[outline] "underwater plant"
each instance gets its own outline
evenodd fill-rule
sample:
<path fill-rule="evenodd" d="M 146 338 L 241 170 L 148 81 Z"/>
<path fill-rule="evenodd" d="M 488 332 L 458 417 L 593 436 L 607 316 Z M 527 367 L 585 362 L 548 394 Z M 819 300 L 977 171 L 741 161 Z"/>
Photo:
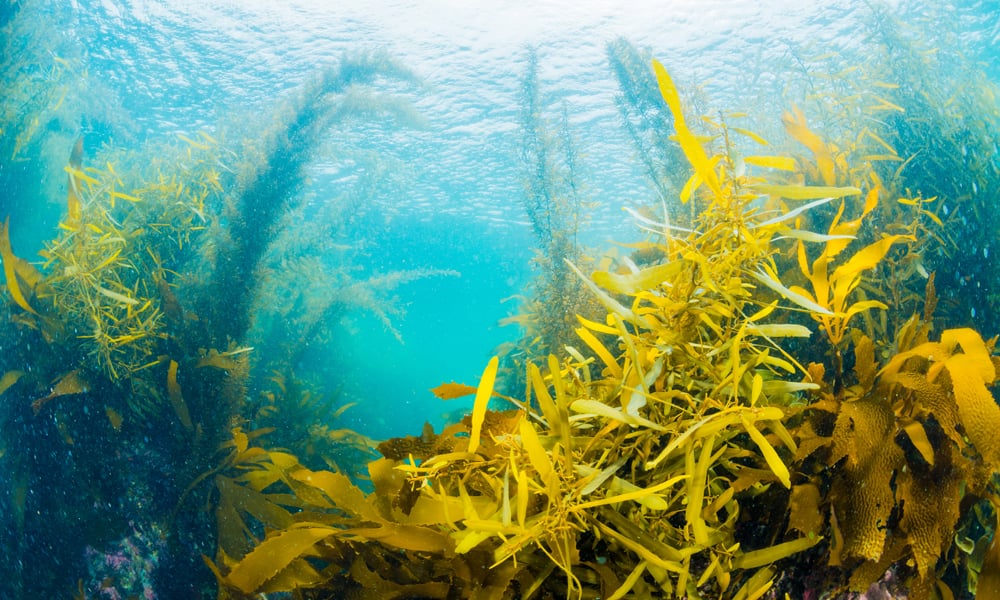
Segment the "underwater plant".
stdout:
<path fill-rule="evenodd" d="M 635 149 L 649 183 L 657 192 L 656 204 L 663 202 L 674 202 L 685 177 L 685 160 L 679 147 L 661 134 L 670 130 L 672 123 L 671 113 L 664 105 L 654 77 L 648 67 L 651 57 L 648 52 L 641 51 L 623 36 L 607 43 L 606 54 L 620 91 L 615 97 L 615 103 L 620 115 L 622 124 Z"/>
<path fill-rule="evenodd" d="M 3 538 L 3 552 L 20 560 L 0 566 L 15 593 L 76 589 L 77 575 L 100 570 L 84 564 L 127 542 L 134 531 L 161 531 L 164 543 L 157 546 L 155 588 L 163 594 L 196 595 L 211 586 L 211 573 L 202 566 L 199 553 L 215 554 L 214 514 L 203 509 L 215 488 L 197 483 L 225 457 L 218 448 L 240 424 L 269 415 L 272 423 L 309 414 L 313 441 L 328 458 L 309 457 L 305 440 L 296 448 L 319 465 L 349 468 L 350 458 L 331 459 L 339 451 L 365 452 L 374 442 L 333 429 L 322 410 L 298 394 L 266 396 L 251 390 L 254 349 L 247 345 L 257 291 L 274 282 L 260 263 L 281 239 L 279 226 L 297 209 L 304 170 L 328 128 L 354 118 L 396 113 L 409 119 L 405 104 L 367 89 L 376 78 L 410 76 L 382 55 L 347 56 L 280 108 L 269 134 L 234 150 L 225 141 L 234 132 L 179 134 L 174 142 L 153 141 L 143 149 L 128 151 L 109 146 L 83 151 L 87 138 L 79 138 L 59 169 L 65 216 L 37 265 L 16 254 L 10 240 L 10 220 L 0 228 L 0 252 L 4 270 L 2 343 L 7 350 L 0 365 L 0 391 L 4 401 L 0 424 L 5 442 L 0 457 L 12 483 L 0 499 L 15 535 Z M 324 301 L 391 314 L 394 309 L 385 291 L 420 274 L 400 272 L 368 279 L 341 277 L 342 295 Z M 41 580 L 26 578 L 28 566 L 44 556 L 64 566 Z M 293 351 L 262 362 L 290 379 Z M 88 523 L 87 536 L 59 542 L 75 521 Z M 58 491 L 59 482 L 73 482 L 82 489 L 72 496 Z M 346 261 L 326 266 L 327 273 L 355 271 Z M 192 576 L 184 580 L 164 576 L 173 569 L 188 569 Z M 314 327 L 323 314 L 302 314 L 302 325 Z M 285 340 L 291 344 L 315 341 L 308 337 Z"/>
<path fill-rule="evenodd" d="M 524 364 L 558 351 L 572 341 L 576 313 L 592 317 L 599 308 L 567 265 L 566 260 L 578 263 L 588 254 L 580 240 L 581 228 L 586 224 L 588 204 L 585 200 L 577 154 L 571 134 L 567 111 L 564 103 L 560 123 L 553 127 L 545 117 L 545 108 L 538 78 L 538 58 L 535 49 L 528 49 L 527 68 L 521 83 L 520 120 L 522 134 L 520 159 L 523 166 L 524 193 L 522 203 L 537 244 L 532 266 L 536 272 L 526 293 L 518 296 L 518 313 L 502 320 L 501 325 L 518 324 L 524 330 L 519 343 L 504 349 L 503 387 L 510 389 L 523 387 Z"/>
<path fill-rule="evenodd" d="M 766 540 L 740 539 L 740 497 L 752 488 L 758 495 L 773 485 L 790 486 L 790 472 L 779 452 L 790 456 L 796 446 L 781 422 L 790 397 L 816 384 L 782 380 L 778 372 L 795 369 L 793 362 L 770 354 L 781 350 L 772 339 L 809 333 L 803 326 L 762 322 L 775 306 L 757 307 L 744 282 L 770 254 L 766 241 L 784 226 L 783 219 L 756 219 L 746 208 L 756 195 L 738 190 L 744 182 L 722 168 L 720 175 L 703 169 L 709 201 L 698 231 L 683 239 L 664 227 L 655 243 L 665 260 L 635 272 L 600 272 L 580 280 L 608 310 L 605 324 L 579 317 L 578 335 L 589 358 L 573 348 L 565 361 L 549 355 L 546 375 L 532 361 L 526 366 L 527 397 L 503 397 L 520 409 L 501 413 L 488 410 L 498 371 L 498 359 L 492 359 L 477 387 L 450 385 L 436 391 L 443 397 L 475 393 L 472 416 L 440 432 L 389 441 L 379 446 L 385 458 L 368 465 L 377 489 L 364 502 L 328 488 L 324 501 L 334 500 L 333 508 L 381 525 L 361 533 L 355 525 L 330 523 L 329 517 L 273 530 L 258 547 L 220 574 L 222 582 L 246 593 L 272 589 L 269 582 L 309 554 L 337 564 L 326 573 L 357 572 L 357 555 L 344 553 L 349 540 L 434 555 L 421 579 L 426 585 L 447 577 L 464 598 L 489 591 L 490 597 L 504 597 L 514 584 L 528 596 L 540 591 L 579 598 L 587 588 L 612 597 L 708 593 L 709 588 L 738 597 L 757 597 L 773 584 L 772 563 L 818 543 L 818 537 L 786 538 L 777 530 Z M 445 566 L 473 559 L 484 552 L 493 559 L 489 580 Z M 658 74 L 680 132 L 687 133 L 672 84 L 662 68 Z M 398 579 L 396 570 L 384 570 L 366 587 L 385 590 L 412 583 Z M 694 141 L 685 148 L 697 166 L 708 164 L 700 145 Z M 730 237 L 736 219 L 743 232 L 762 243 L 740 244 Z M 277 555 L 284 560 L 262 573 L 260 560 Z M 338 576 L 323 583 L 343 590 L 352 588 Z M 383 489 L 379 484 L 389 467 L 396 483 Z M 634 297 L 628 307 L 613 296 Z M 397 538 L 401 526 L 408 526 L 406 539 Z M 620 347 L 601 340 L 618 338 Z M 743 435 L 751 445 L 737 444 Z"/>
<path fill-rule="evenodd" d="M 13 534 L 0 537 L 0 576 L 15 594 L 85 597 L 151 593 L 180 597 L 507 598 L 755 598 L 860 592 L 890 575 L 912 598 L 1000 597 L 1000 497 L 996 342 L 964 321 L 991 299 L 978 290 L 971 305 L 958 302 L 963 280 L 934 272 L 945 256 L 988 257 L 989 226 L 975 230 L 971 250 L 953 238 L 991 184 L 989 113 L 969 136 L 954 130 L 948 106 L 981 106 L 990 87 L 952 101 L 859 69 L 795 102 L 766 136 L 737 112 L 696 119 L 662 64 L 640 73 L 636 51 L 622 41 L 608 51 L 620 80 L 623 122 L 660 194 L 652 210 L 630 211 L 645 237 L 627 254 L 592 262 L 580 244 L 582 186 L 564 107 L 561 126 L 551 127 L 543 115 L 534 54 L 523 84 L 527 211 L 538 240 L 540 275 L 525 302 L 523 361 L 509 378 L 499 358 L 489 360 L 477 385 L 444 384 L 432 390 L 440 399 L 473 396 L 471 414 L 451 424 L 379 443 L 338 424 L 349 409 L 298 367 L 299 357 L 331 336 L 331 316 L 363 306 L 390 328 L 397 312 L 388 292 L 410 279 L 446 272 L 422 270 L 359 277 L 352 253 L 320 244 L 367 195 L 366 179 L 312 224 L 303 182 L 328 133 L 354 117 L 410 118 L 408 105 L 371 88 L 413 77 L 383 55 L 348 56 L 291 93 L 268 128 L 233 146 L 234 130 L 202 131 L 128 152 L 106 147 L 87 153 L 76 136 L 58 142 L 63 221 L 36 264 L 15 252 L 9 219 L 0 228 L 3 279 L 0 338 L 0 516 Z M 18 155 L 35 153 L 43 129 L 27 128 Z M 870 65 L 875 72 L 897 55 L 920 56 L 900 43 Z M 916 146 L 940 133 L 946 158 Z M 974 142 L 972 163 L 958 159 L 964 139 Z M 45 115 L 53 98 L 45 95 L 31 109 Z M 971 163 L 976 183 L 959 181 Z M 943 164 L 955 179 L 935 180 Z"/>
<path fill-rule="evenodd" d="M 346 54 L 339 64 L 327 68 L 304 85 L 278 114 L 272 127 L 259 135 L 247 138 L 246 145 L 239 153 L 248 158 L 235 173 L 235 187 L 229 193 L 221 215 L 227 226 L 217 229 L 211 241 L 213 265 L 209 290 L 231 290 L 228 303 L 217 303 L 209 299 L 203 300 L 207 305 L 223 311 L 220 315 L 206 315 L 215 326 L 213 343 L 225 343 L 229 339 L 242 339 L 250 326 L 257 271 L 261 259 L 272 243 L 271 236 L 284 215 L 295 209 L 304 197 L 299 193 L 306 168 L 324 137 L 334 124 L 359 116 L 377 116 L 409 114 L 405 104 L 390 101 L 370 90 L 370 85 L 378 79 L 387 78 L 413 82 L 414 76 L 401 65 L 381 53 Z"/>
<path fill-rule="evenodd" d="M 384 458 L 368 463 L 374 491 L 366 495 L 338 473 L 305 469 L 294 459 L 235 443 L 258 462 L 238 484 L 300 511 L 293 523 L 263 504 L 243 501 L 239 509 L 269 530 L 257 547 L 238 546 L 215 561 L 223 588 L 239 594 L 310 588 L 336 590 L 345 597 L 701 597 L 758 598 L 790 585 L 781 574 L 799 561 L 829 566 L 827 586 L 835 587 L 841 572 L 850 590 L 862 590 L 896 564 L 913 597 L 950 596 L 951 569 L 971 574 L 959 583 L 988 595 L 997 589 L 988 566 L 997 564 L 998 552 L 988 541 L 996 529 L 996 448 L 986 432 L 996 427 L 1000 409 L 987 388 L 996 379 L 993 346 L 970 329 L 949 329 L 934 343 L 929 337 L 935 294 L 930 276 L 922 319 L 915 316 L 899 328 L 888 358 L 874 351 L 890 347 L 865 335 L 885 330 L 871 313 L 890 310 L 884 289 L 868 276 L 890 262 L 890 254 L 925 232 L 890 233 L 851 250 L 888 190 L 868 170 L 822 165 L 825 145 L 798 112 L 785 120 L 790 137 L 810 140 L 812 157 L 737 153 L 731 135 L 767 147 L 764 138 L 716 119 L 702 120 L 712 135 L 695 134 L 689 127 L 676 89 L 666 69 L 653 62 L 660 93 L 672 114 L 676 141 L 693 169 L 680 200 L 700 204 L 691 230 L 641 216 L 638 223 L 652 235 L 637 248 L 662 259 L 640 267 L 627 259 L 589 275 L 566 262 L 607 311 L 602 321 L 578 316 L 580 348 L 526 366 L 524 397 L 501 396 L 496 390 L 499 359 L 490 360 L 478 385 L 445 384 L 434 390 L 441 399 L 475 394 L 472 413 L 459 423 L 378 445 Z M 799 317 L 818 325 L 830 350 L 822 361 L 804 365 L 795 358 L 795 341 L 815 334 Z M 821 234 L 801 227 L 822 222 L 821 210 L 833 202 L 840 206 Z M 517 409 L 490 411 L 491 398 L 501 398 Z M 949 535 L 955 525 L 978 534 L 957 538 Z M 860 209 L 860 217 L 847 221 L 841 215 Z M 782 282 L 795 277 L 811 288 Z M 949 515 L 944 524 L 929 515 Z"/>

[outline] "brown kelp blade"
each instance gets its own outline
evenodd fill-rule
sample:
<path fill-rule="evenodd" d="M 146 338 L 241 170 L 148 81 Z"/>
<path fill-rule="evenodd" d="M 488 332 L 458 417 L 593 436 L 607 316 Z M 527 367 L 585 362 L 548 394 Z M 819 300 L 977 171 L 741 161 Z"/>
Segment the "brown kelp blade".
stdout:
<path fill-rule="evenodd" d="M 37 414 L 43 405 L 51 400 L 61 396 L 85 393 L 90 389 L 87 381 L 80 375 L 79 370 L 74 370 L 63 375 L 55 384 L 47 396 L 35 400 L 32 404 L 33 411 Z"/>
<path fill-rule="evenodd" d="M 22 290 L 18 275 L 31 287 L 40 279 L 40 275 L 30 264 L 14 255 L 11 246 L 9 235 L 9 216 L 0 227 L 0 257 L 3 263 L 3 268 L 8 290 L 13 300 L 24 310 L 33 314 L 38 314 L 28 303 Z"/>

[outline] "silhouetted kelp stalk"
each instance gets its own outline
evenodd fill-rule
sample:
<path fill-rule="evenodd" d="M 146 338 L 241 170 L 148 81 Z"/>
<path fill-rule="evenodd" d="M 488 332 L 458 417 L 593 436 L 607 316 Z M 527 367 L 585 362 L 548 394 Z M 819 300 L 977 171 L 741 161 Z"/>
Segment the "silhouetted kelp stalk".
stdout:
<path fill-rule="evenodd" d="M 518 315 L 504 319 L 501 324 L 517 323 L 526 330 L 521 343 L 505 355 L 514 361 L 512 373 L 504 372 L 505 386 L 521 387 L 525 361 L 538 358 L 555 351 L 571 341 L 576 314 L 591 315 L 596 307 L 593 300 L 566 265 L 565 260 L 582 261 L 585 250 L 579 242 L 580 229 L 586 224 L 586 205 L 576 149 L 571 134 L 567 111 L 563 104 L 559 124 L 553 127 L 546 117 L 538 77 L 538 58 L 534 49 L 528 49 L 526 70 L 522 80 L 520 99 L 521 151 L 524 189 L 522 204 L 531 226 L 537 246 L 533 264 L 537 272 L 527 294 L 519 298 Z"/>
<path fill-rule="evenodd" d="M 626 39 L 620 37 L 606 44 L 606 52 L 611 70 L 618 83 L 619 92 L 615 97 L 615 103 L 620 115 L 622 124 L 637 153 L 637 158 L 642 165 L 649 183 L 658 195 L 652 205 L 675 201 L 686 175 L 683 171 L 684 158 L 678 147 L 662 134 L 672 126 L 672 118 L 664 106 L 653 76 L 649 71 L 648 65 L 651 57 L 648 52 L 641 52 Z"/>
<path fill-rule="evenodd" d="M 300 191 L 305 172 L 317 149 L 331 134 L 333 125 L 352 117 L 393 112 L 399 114 L 399 102 L 375 102 L 373 96 L 360 93 L 359 87 L 369 85 L 381 76 L 413 81 L 413 75 L 383 53 L 346 55 L 339 64 L 326 70 L 305 84 L 275 115 L 273 124 L 258 137 L 247 141 L 242 155 L 252 158 L 237 169 L 235 189 L 228 196 L 222 218 L 224 224 L 213 241 L 216 264 L 212 278 L 211 294 L 225 293 L 225 302 L 212 299 L 205 303 L 219 311 L 209 316 L 213 325 L 212 342 L 218 345 L 243 338 L 250 324 L 250 310 L 256 284 L 256 268 L 275 235 L 280 218 L 301 201 Z"/>

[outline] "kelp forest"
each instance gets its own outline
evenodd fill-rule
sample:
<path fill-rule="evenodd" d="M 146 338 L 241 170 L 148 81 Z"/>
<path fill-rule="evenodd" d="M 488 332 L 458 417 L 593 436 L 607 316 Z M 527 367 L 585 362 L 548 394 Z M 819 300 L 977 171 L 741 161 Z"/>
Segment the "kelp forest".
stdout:
<path fill-rule="evenodd" d="M 350 152 L 348 131 L 374 123 L 422 128 L 422 117 L 398 90 L 420 90 L 419 75 L 383 52 L 350 52 L 274 102 L 252 136 L 235 123 L 126 146 L 82 128 L 83 119 L 110 119 L 115 110 L 74 87 L 86 75 L 74 59 L 28 49 L 16 15 L 6 26 L 0 142 L 5 187 L 32 176 L 60 215 L 40 253 L 30 256 L 13 243 L 19 223 L 8 217 L 0 230 L 4 286 L 0 320 L 0 580 L 4 597 L 493 599 L 754 598 L 856 598 L 867 591 L 916 599 L 1000 598 L 1000 408 L 996 400 L 1000 306 L 996 203 L 1000 187 L 998 90 L 977 68 L 872 8 L 864 64 L 812 48 L 793 48 L 770 76 L 787 84 L 779 91 L 759 79 L 730 82 L 742 91 L 721 108 L 685 67 L 618 38 L 605 47 L 621 124 L 649 188 L 648 202 L 619 213 L 630 238 L 605 248 L 589 247 L 582 236 L 593 204 L 618 201 L 588 196 L 567 106 L 546 103 L 539 53 L 526 49 L 517 130 L 524 193 L 510 204 L 522 211 L 535 242 L 535 279 L 511 305 L 519 340 L 496 349 L 478 381 L 444 382 L 427 394 L 469 400 L 470 412 L 437 431 L 429 424 L 405 437 L 376 440 L 339 422 L 349 405 L 329 409 L 338 383 L 299 369 L 303 352 L 342 333 L 332 325 L 344 310 L 366 310 L 391 329 L 400 314 L 392 291 L 409 280 L 460 274 L 430 267 L 360 277 L 348 249 L 321 243 L 343 237 L 373 181 L 352 181 L 322 208 L 304 201 L 310 161 L 335 138 Z M 359 150 L 351 160 L 378 162 Z"/>

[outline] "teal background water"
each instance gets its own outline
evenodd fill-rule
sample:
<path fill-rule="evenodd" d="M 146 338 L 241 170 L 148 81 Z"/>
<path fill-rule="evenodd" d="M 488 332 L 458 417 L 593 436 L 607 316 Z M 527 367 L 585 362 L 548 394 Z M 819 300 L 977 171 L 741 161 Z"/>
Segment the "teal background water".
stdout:
<path fill-rule="evenodd" d="M 331 130 L 331 151 L 314 157 L 306 190 L 315 204 L 337 196 L 339 186 L 358 175 L 336 155 L 337 143 L 379 152 L 389 173 L 341 242 L 357 249 L 356 263 L 371 274 L 411 268 L 455 269 L 461 277 L 432 277 L 405 284 L 396 293 L 407 314 L 393 319 L 403 343 L 363 310 L 346 317 L 334 347 L 320 349 L 309 359 L 337 391 L 336 403 L 359 402 L 345 417 L 348 425 L 376 438 L 416 432 L 425 419 L 440 424 L 442 413 L 463 409 L 462 400 L 443 404 L 427 391 L 445 380 L 473 383 L 496 346 L 519 335 L 515 327 L 499 328 L 496 322 L 517 308 L 500 300 L 521 292 L 531 276 L 532 239 L 521 204 L 523 177 L 518 157 L 518 95 L 528 47 L 537 47 L 544 104 L 556 110 L 565 105 L 573 138 L 579 146 L 587 197 L 595 202 L 585 241 L 596 245 L 636 235 L 620 208 L 644 204 L 652 197 L 621 128 L 614 102 L 616 85 L 607 64 L 605 44 L 621 35 L 660 58 L 683 84 L 699 85 L 715 106 L 780 113 L 779 107 L 744 106 L 740 86 L 749 81 L 781 88 L 768 66 L 792 45 L 849 54 L 865 47 L 857 33 L 871 12 L 864 2 L 489 2 L 225 2 L 78 0 L 56 3 L 25 3 L 22 10 L 36 12 L 36 43 L 80 59 L 93 102 L 115 108 L 82 125 L 104 141 L 125 146 L 200 130 L 219 132 L 241 115 L 266 114 L 279 98 L 346 51 L 383 50 L 411 69 L 423 83 L 397 90 L 414 103 L 424 121 L 419 127 L 361 126 Z M 963 2 L 929 15 L 921 2 L 899 2 L 885 5 L 902 20 L 931 31 L 997 77 L 1000 13 L 997 2 Z M 61 197 L 41 203 L 33 187 L 7 176 L 0 214 L 12 214 L 15 248 L 27 256 L 49 237 L 63 210 Z M 268 125 L 245 121 L 245 135 Z M 3 164 L 9 175 L 17 164 Z"/>

